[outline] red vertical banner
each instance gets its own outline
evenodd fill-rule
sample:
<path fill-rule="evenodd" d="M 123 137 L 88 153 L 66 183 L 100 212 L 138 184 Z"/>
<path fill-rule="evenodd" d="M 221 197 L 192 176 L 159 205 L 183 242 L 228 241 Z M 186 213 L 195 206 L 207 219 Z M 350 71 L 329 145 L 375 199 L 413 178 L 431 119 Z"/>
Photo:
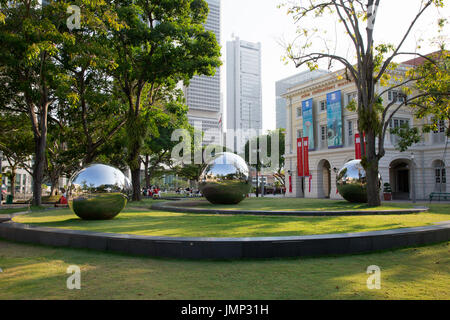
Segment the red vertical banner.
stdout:
<path fill-rule="evenodd" d="M 298 138 L 297 141 L 297 161 L 298 175 L 299 177 L 303 177 L 304 176 L 303 163 L 303 147 L 302 138 Z"/>
<path fill-rule="evenodd" d="M 307 137 L 303 138 L 303 161 L 304 171 L 303 169 L 304 176 L 310 176 L 309 167 L 309 139 L 310 138 Z"/>
<path fill-rule="evenodd" d="M 289 193 L 292 193 L 293 189 L 292 188 L 292 177 L 290 174 L 289 179 Z"/>
<path fill-rule="evenodd" d="M 355 135 L 355 158 L 356 160 L 361 159 L 361 140 L 360 135 L 361 134 L 357 133 Z"/>

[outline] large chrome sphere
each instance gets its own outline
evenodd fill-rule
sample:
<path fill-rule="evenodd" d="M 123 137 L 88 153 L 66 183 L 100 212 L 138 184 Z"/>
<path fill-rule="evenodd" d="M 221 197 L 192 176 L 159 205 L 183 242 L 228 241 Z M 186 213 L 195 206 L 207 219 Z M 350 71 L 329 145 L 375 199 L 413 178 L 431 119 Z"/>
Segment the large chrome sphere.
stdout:
<path fill-rule="evenodd" d="M 361 203 L 367 203 L 367 193 L 366 188 L 367 182 L 366 177 L 366 173 L 364 169 L 361 164 L 361 160 L 352 160 L 344 165 L 342 169 L 338 173 L 336 179 L 336 183 L 339 194 L 346 200 L 350 202 Z M 381 188 L 381 176 L 379 175 L 378 187 Z"/>
<path fill-rule="evenodd" d="M 87 220 L 106 220 L 111 219 L 118 215 L 126 205 L 128 197 L 132 191 L 131 183 L 127 177 L 118 169 L 111 166 L 100 164 L 92 164 L 74 174 L 70 180 L 68 191 L 68 199 L 69 205 L 73 212 L 82 219 Z"/>
<path fill-rule="evenodd" d="M 249 169 L 245 161 L 239 156 L 232 153 L 225 152 L 217 155 L 209 162 L 200 177 L 199 186 L 202 193 L 208 201 L 214 204 L 236 204 L 242 201 L 251 190 L 251 185 L 249 173 Z"/>

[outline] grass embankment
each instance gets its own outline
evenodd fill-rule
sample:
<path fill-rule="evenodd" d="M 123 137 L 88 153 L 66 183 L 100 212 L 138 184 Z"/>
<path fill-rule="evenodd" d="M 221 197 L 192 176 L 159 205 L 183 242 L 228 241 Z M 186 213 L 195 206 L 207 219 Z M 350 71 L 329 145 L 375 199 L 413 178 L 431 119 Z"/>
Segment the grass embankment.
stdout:
<path fill-rule="evenodd" d="M 323 217 L 284 217 L 240 215 L 204 215 L 164 212 L 147 209 L 153 201 L 149 201 L 136 204 L 131 202 L 114 220 L 100 221 L 82 221 L 68 209 L 37 212 L 14 218 L 14 221 L 39 226 L 101 232 L 156 236 L 213 237 L 247 237 L 288 236 L 318 234 L 357 232 L 402 228 L 430 225 L 437 222 L 450 220 L 450 204 L 434 204 L 430 206 L 430 211 L 426 213 L 403 215 L 379 215 L 357 216 Z M 297 203 L 301 209 L 308 210 L 313 206 L 318 210 L 347 207 L 352 210 L 359 206 L 342 201 L 315 200 L 307 201 L 303 204 Z M 256 208 L 256 200 L 247 200 L 240 205 Z M 389 207 L 404 208 L 410 208 L 410 204 L 389 204 Z M 287 208 L 289 204 L 283 199 L 277 199 L 279 206 Z M 264 206 L 265 210 L 273 209 L 273 204 Z"/>

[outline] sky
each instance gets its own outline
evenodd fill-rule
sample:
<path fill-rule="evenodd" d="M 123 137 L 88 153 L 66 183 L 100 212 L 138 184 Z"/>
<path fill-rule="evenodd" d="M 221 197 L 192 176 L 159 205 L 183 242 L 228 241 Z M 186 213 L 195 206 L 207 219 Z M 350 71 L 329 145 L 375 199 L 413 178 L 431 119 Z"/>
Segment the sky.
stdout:
<path fill-rule="evenodd" d="M 222 90 L 224 102 L 224 110 L 226 110 L 226 42 L 232 40 L 232 34 L 243 40 L 262 43 L 262 89 L 263 111 L 263 130 L 275 129 L 275 82 L 279 80 L 305 70 L 306 68 L 296 69 L 293 63 L 286 65 L 280 60 L 285 51 L 280 42 L 290 42 L 295 36 L 297 26 L 291 17 L 286 14 L 286 8 L 276 8 L 279 4 L 293 0 L 222 0 L 222 41 L 222 58 L 224 62 L 222 73 Z M 420 0 L 382 0 L 379 8 L 375 30 L 375 43 L 381 42 L 398 43 L 409 25 L 419 10 Z M 446 0 L 447 6 L 438 10 L 434 7 L 428 8 L 424 15 L 418 21 L 409 38 L 402 48 L 406 51 L 415 52 L 417 40 L 423 38 L 419 53 L 427 53 L 436 51 L 436 46 L 432 46 L 428 40 L 437 36 L 436 22 L 438 17 L 443 17 L 450 20 L 450 3 Z M 328 18 L 323 19 L 314 19 L 305 24 L 309 27 L 319 27 L 327 32 L 321 38 L 325 37 L 328 41 L 328 45 L 341 55 L 351 58 L 351 52 L 347 37 L 340 29 L 340 24 L 336 33 L 336 23 Z M 323 46 L 323 42 L 319 40 L 314 43 L 319 50 Z M 449 25 L 447 25 L 443 33 L 448 37 L 449 33 Z M 342 66 L 335 64 L 332 70 L 337 70 Z M 414 57 L 405 56 L 404 61 Z M 300 0 L 293 1 L 299 4 Z"/>

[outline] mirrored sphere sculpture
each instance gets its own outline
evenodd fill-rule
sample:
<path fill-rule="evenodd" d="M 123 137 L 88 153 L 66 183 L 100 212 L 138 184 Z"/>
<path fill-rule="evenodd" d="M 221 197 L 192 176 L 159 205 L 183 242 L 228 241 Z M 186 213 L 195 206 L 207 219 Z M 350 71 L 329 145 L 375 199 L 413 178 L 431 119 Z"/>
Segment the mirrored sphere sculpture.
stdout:
<path fill-rule="evenodd" d="M 239 156 L 232 153 L 225 152 L 217 155 L 209 162 L 200 177 L 199 182 L 200 191 L 201 191 L 208 201 L 214 204 L 236 204 L 242 201 L 251 190 L 251 184 L 250 180 L 249 169 L 245 161 Z"/>
<path fill-rule="evenodd" d="M 100 164 L 92 164 L 79 171 L 73 175 L 69 182 L 68 193 L 68 200 L 71 210 L 79 217 L 84 220 L 106 220 L 114 218 L 123 210 L 132 191 L 131 183 L 127 177 L 118 169 L 111 166 Z"/>
<path fill-rule="evenodd" d="M 352 160 L 344 165 L 342 169 L 338 173 L 336 179 L 336 183 L 339 194 L 346 200 L 350 202 L 361 203 L 367 203 L 367 197 L 366 186 L 367 182 L 366 177 L 366 173 L 364 169 L 361 164 L 361 160 Z M 381 186 L 381 177 L 382 176 L 378 175 L 378 188 L 382 187 Z"/>

